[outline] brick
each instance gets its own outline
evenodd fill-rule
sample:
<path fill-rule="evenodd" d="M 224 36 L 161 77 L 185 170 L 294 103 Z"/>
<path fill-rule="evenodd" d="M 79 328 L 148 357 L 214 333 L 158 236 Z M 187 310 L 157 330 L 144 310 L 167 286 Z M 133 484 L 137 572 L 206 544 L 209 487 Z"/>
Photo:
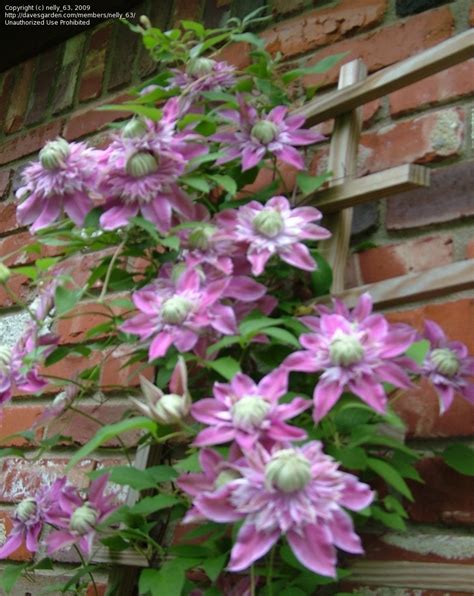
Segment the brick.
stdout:
<path fill-rule="evenodd" d="M 63 476 L 69 460 L 68 458 L 45 458 L 33 461 L 8 457 L 1 460 L 0 466 L 2 481 L 0 488 L 0 500 L 7 503 L 16 503 L 23 499 L 35 494 L 41 486 L 48 485 L 57 478 Z M 93 470 L 96 463 L 90 459 L 84 459 L 72 469 L 68 476 L 71 482 L 79 487 L 87 486 L 89 482 L 85 474 Z"/>
<path fill-rule="evenodd" d="M 40 375 L 47 379 L 50 376 L 51 382 L 44 390 L 43 394 L 56 394 L 61 391 L 61 386 L 56 384 L 62 380 L 68 380 L 74 378 L 87 369 L 100 364 L 100 353 L 96 351 L 87 357 L 82 356 L 76 353 L 69 354 L 61 360 L 47 367 L 40 367 Z M 30 395 L 17 389 L 14 393 L 14 397 L 22 397 Z"/>
<path fill-rule="evenodd" d="M 265 31 L 261 34 L 267 45 L 267 50 L 272 53 L 280 52 L 287 58 L 310 51 L 316 48 L 332 44 L 346 36 L 374 26 L 381 21 L 388 5 L 385 0 L 344 0 L 334 7 L 313 10 L 284 21 Z"/>
<path fill-rule="evenodd" d="M 394 402 L 394 408 L 406 423 L 409 435 L 418 438 L 446 437 L 455 436 L 469 436 L 474 435 L 474 408 L 460 396 L 456 396 L 449 410 L 441 416 L 439 412 L 438 398 L 433 388 L 427 381 L 423 380 L 413 388 L 397 392 Z M 474 320 L 474 299 L 470 298 L 439 304 L 429 304 L 400 312 L 390 312 L 386 315 L 391 322 L 401 322 L 409 324 L 421 331 L 423 327 L 423 321 L 428 319 L 437 322 L 444 330 L 447 336 L 451 339 L 460 341 L 466 344 L 470 353 L 474 354 L 474 339 L 468 322 Z"/>
<path fill-rule="evenodd" d="M 0 419 L 0 442 L 2 446 L 25 446 L 28 442 L 20 437 L 7 439 L 8 436 L 31 429 L 36 419 L 43 411 L 43 406 L 28 406 L 8 405 L 3 407 L 2 412 L 2 416 Z"/>
<path fill-rule="evenodd" d="M 465 524 L 469 525 L 474 523 L 474 504 L 473 500 L 474 488 L 474 477 L 460 474 L 451 468 L 439 457 L 422 459 L 416 466 L 425 483 L 410 482 L 415 502 L 404 504 L 411 519 L 417 522 L 428 523 Z"/>
<path fill-rule="evenodd" d="M 18 230 L 20 227 L 16 219 L 16 205 L 12 202 L 4 202 L 0 204 L 0 231 L 2 234 Z"/>
<path fill-rule="evenodd" d="M 380 100 L 375 100 L 366 104 L 362 107 L 362 111 L 363 129 L 372 123 L 371 122 L 374 118 L 378 112 L 381 106 Z M 324 135 L 329 137 L 332 133 L 334 125 L 334 121 L 333 119 L 317 125 L 312 129 Z"/>
<path fill-rule="evenodd" d="M 427 163 L 456 155 L 462 150 L 464 131 L 464 114 L 461 109 L 451 108 L 427 114 L 411 120 L 404 121 L 384 127 L 375 132 L 364 133 L 361 138 L 361 146 L 359 150 L 359 174 L 378 171 L 405 163 Z"/>
<path fill-rule="evenodd" d="M 77 444 L 84 444 L 91 439 L 100 428 L 100 424 L 95 424 L 91 419 L 73 411 L 68 411 L 61 417 L 51 421 L 48 427 L 46 436 L 51 437 L 56 434 L 60 434 L 71 438 Z M 100 420 L 102 424 L 112 424 L 118 422 L 123 418 L 126 411 L 132 409 L 131 405 L 126 401 L 121 404 L 114 404 L 106 403 L 94 405 L 86 405 L 81 403 L 80 409 L 89 415 Z M 128 446 L 132 446 L 136 444 L 141 435 L 140 431 L 121 434 L 120 439 Z M 121 445 L 119 439 L 113 439 L 104 444 L 105 447 L 117 447 Z"/>
<path fill-rule="evenodd" d="M 84 33 L 71 38 L 66 43 L 64 53 L 60 69 L 57 73 L 57 80 L 52 102 L 52 113 L 56 114 L 66 109 L 71 107 L 74 99 L 74 94 L 77 82 L 79 69 L 84 49 L 86 38 Z"/>
<path fill-rule="evenodd" d="M 396 0 L 396 12 L 397 16 L 403 17 L 415 14 L 434 8 L 438 7 L 454 0 Z"/>
<path fill-rule="evenodd" d="M 469 13 L 469 23 L 471 27 L 474 27 L 474 5 L 471 5 Z"/>
<path fill-rule="evenodd" d="M 38 258 L 60 255 L 63 250 L 59 247 L 48 247 L 42 245 L 40 254 L 22 251 L 21 249 L 26 247 L 35 242 L 33 238 L 29 232 L 22 232 L 17 234 L 13 234 L 4 238 L 0 239 L 0 255 L 2 255 L 2 262 L 9 267 L 15 266 L 19 266 L 32 263 Z"/>
<path fill-rule="evenodd" d="M 10 512 L 0 511 L 0 546 L 2 546 L 8 537 L 12 529 L 13 525 L 11 518 Z M 19 561 L 27 561 L 31 559 L 33 555 L 26 548 L 25 544 L 22 544 L 19 548 L 14 551 L 8 558 L 8 560 Z"/>
<path fill-rule="evenodd" d="M 474 215 L 474 198 L 471 191 L 474 186 L 474 161 L 468 161 L 437 169 L 432 171 L 431 182 L 429 188 L 417 189 L 387 198 L 386 227 L 391 230 L 411 228 L 455 220 Z"/>
<path fill-rule="evenodd" d="M 173 20 L 174 26 L 177 26 L 181 20 L 201 20 L 202 12 L 202 0 L 175 0 L 174 5 L 174 9 Z"/>
<path fill-rule="evenodd" d="M 2 131 L 4 127 L 4 120 L 8 110 L 10 103 L 10 99 L 14 85 L 15 77 L 15 69 L 11 69 L 4 73 L 1 80 L 0 95 L 0 131 Z"/>
<path fill-rule="evenodd" d="M 124 111 L 99 111 L 95 109 L 101 105 L 117 103 L 121 103 L 132 98 L 129 94 L 124 94 L 109 99 L 104 104 L 104 102 L 86 110 L 76 112 L 66 124 L 63 137 L 69 140 L 74 140 L 102 129 L 112 122 L 130 117 L 130 112 Z"/>
<path fill-rule="evenodd" d="M 225 22 L 231 15 L 231 11 L 229 5 L 215 0 L 204 0 L 204 9 L 203 22 L 207 28 L 217 28 L 223 26 Z"/>
<path fill-rule="evenodd" d="M 296 12 L 303 9 L 307 7 L 309 3 L 308 0 L 294 0 L 290 1 L 286 0 L 270 0 L 269 4 L 273 14 L 280 15 L 284 15 Z"/>
<path fill-rule="evenodd" d="M 5 132 L 12 133 L 21 129 L 23 125 L 29 97 L 34 68 L 34 60 L 28 60 L 19 67 L 16 78 L 15 85 L 11 96 L 15 99 L 10 104 L 5 120 Z"/>
<path fill-rule="evenodd" d="M 307 61 L 306 66 L 310 66 L 316 63 L 324 57 L 342 52 L 348 52 L 346 58 L 325 74 L 306 75 L 303 80 L 305 86 L 322 86 L 334 83 L 337 79 L 340 65 L 360 57 L 367 66 L 369 72 L 372 72 L 416 54 L 439 43 L 452 35 L 454 30 L 454 20 L 449 8 L 445 7 L 427 12 L 387 26 L 353 39 L 346 40 L 335 43 L 321 51 Z"/>
<path fill-rule="evenodd" d="M 110 23 L 92 31 L 87 52 L 85 59 L 85 63 L 79 86 L 79 101 L 81 102 L 96 98 L 101 94 L 106 62 L 106 55 L 111 35 L 112 27 Z"/>
<path fill-rule="evenodd" d="M 46 142 L 55 138 L 61 133 L 63 121 L 58 119 L 25 132 L 8 140 L 0 146 L 0 165 L 8 163 L 36 152 L 41 149 Z"/>
<path fill-rule="evenodd" d="M 11 170 L 2 170 L 4 171 L 0 171 L 0 198 L 7 196 L 9 188 Z"/>
<path fill-rule="evenodd" d="M 353 213 L 353 216 L 351 230 L 351 236 L 354 237 L 367 232 L 377 227 L 379 220 L 379 208 L 378 203 L 372 202 L 355 206 Z"/>
<path fill-rule="evenodd" d="M 150 380 L 154 380 L 154 369 L 150 366 L 146 366 L 146 364 L 138 362 L 128 365 L 126 363 L 129 357 L 119 357 L 117 352 L 105 361 L 102 368 L 101 385 L 104 391 L 110 391 L 126 387 L 137 387 L 140 385 L 139 376 L 142 375 Z"/>
<path fill-rule="evenodd" d="M 466 258 L 474 258 L 474 240 L 471 240 L 467 243 L 466 248 Z"/>
<path fill-rule="evenodd" d="M 9 291 L 22 302 L 28 301 L 30 299 L 31 287 L 29 278 L 25 277 L 26 276 L 15 274 L 17 275 L 12 275 L 8 282 Z M 17 306 L 17 303 L 11 295 L 12 294 L 6 292 L 4 286 L 0 286 L 0 308 L 9 308 L 13 306 Z"/>
<path fill-rule="evenodd" d="M 108 89 L 112 90 L 131 82 L 132 77 L 134 60 L 136 55 L 138 43 L 138 35 L 129 29 L 124 27 L 122 23 L 117 22 L 114 26 L 114 42 L 113 49 L 111 53 L 111 60 Z"/>
<path fill-rule="evenodd" d="M 372 283 L 406 274 L 412 272 L 417 272 L 448 264 L 453 261 L 453 239 L 449 236 L 426 237 L 399 244 L 392 244 L 374 248 L 362 252 L 358 255 L 363 283 Z"/>
<path fill-rule="evenodd" d="M 102 304 L 95 302 L 85 302 L 78 305 L 67 314 L 67 318 L 59 319 L 56 326 L 56 331 L 61 338 L 61 343 L 77 343 L 85 340 L 87 331 L 92 328 L 110 321 L 111 310 L 118 316 L 123 310 L 116 307 L 107 307 Z M 106 336 L 103 333 L 102 337 Z M 100 336 L 95 336 L 96 339 Z"/>
<path fill-rule="evenodd" d="M 45 119 L 46 114 L 51 104 L 51 99 L 57 75 L 57 64 L 60 59 L 62 50 L 62 46 L 57 46 L 40 55 L 36 67 L 36 74 L 31 93 L 30 105 L 25 120 L 25 124 L 29 125 L 36 124 Z"/>
<path fill-rule="evenodd" d="M 453 101 L 462 97 L 468 96 L 474 94 L 474 58 L 463 63 L 445 70 L 437 74 L 402 89 L 394 93 L 389 96 L 391 115 L 398 116 L 408 112 L 422 109 L 426 106 L 448 101 Z"/>

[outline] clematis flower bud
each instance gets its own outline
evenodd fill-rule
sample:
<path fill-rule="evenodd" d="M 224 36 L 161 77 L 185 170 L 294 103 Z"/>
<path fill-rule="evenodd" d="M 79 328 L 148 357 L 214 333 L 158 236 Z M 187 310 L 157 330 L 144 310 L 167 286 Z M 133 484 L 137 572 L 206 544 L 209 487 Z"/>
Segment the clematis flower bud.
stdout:
<path fill-rule="evenodd" d="M 233 421 L 236 426 L 245 430 L 249 431 L 256 428 L 259 428 L 271 408 L 270 404 L 259 396 L 245 396 L 234 403 L 231 412 Z"/>
<path fill-rule="evenodd" d="M 201 57 L 195 59 L 191 61 L 185 71 L 190 75 L 199 78 L 211 73 L 216 65 L 216 61 L 212 59 L 208 58 Z"/>
<path fill-rule="evenodd" d="M 140 137 L 147 133 L 148 129 L 144 121 L 138 118 L 134 118 L 127 123 L 122 130 L 122 137 L 129 138 L 135 138 Z"/>
<path fill-rule="evenodd" d="M 17 505 L 15 512 L 15 517 L 22 522 L 25 523 L 35 517 L 37 510 L 37 504 L 35 499 L 30 497 L 23 500 Z"/>
<path fill-rule="evenodd" d="M 438 349 L 434 349 L 431 353 L 431 359 L 436 368 L 437 371 L 444 376 L 451 377 L 457 374 L 460 368 L 460 364 L 454 352 L 447 348 L 440 348 Z"/>
<path fill-rule="evenodd" d="M 90 532 L 96 525 L 98 517 L 98 512 L 90 502 L 86 502 L 72 513 L 69 525 L 71 531 L 76 532 L 81 535 L 84 535 Z"/>
<path fill-rule="evenodd" d="M 139 19 L 140 24 L 141 24 L 144 29 L 148 29 L 152 28 L 152 25 L 150 19 L 145 15 L 141 15 Z"/>
<path fill-rule="evenodd" d="M 6 372 L 9 368 L 11 360 L 12 352 L 11 348 L 7 346 L 1 344 L 0 349 L 0 372 Z"/>
<path fill-rule="evenodd" d="M 65 165 L 65 160 L 70 154 L 70 148 L 69 144 L 65 139 L 57 138 L 56 140 L 48 142 L 43 149 L 39 152 L 39 160 L 44 169 L 53 170 Z"/>
<path fill-rule="evenodd" d="M 230 482 L 237 479 L 243 476 L 236 470 L 229 468 L 221 471 L 218 475 L 215 481 L 215 488 L 217 489 L 221 488 Z"/>
<path fill-rule="evenodd" d="M 304 488 L 311 480 L 311 465 L 309 460 L 303 455 L 291 449 L 284 449 L 274 453 L 265 468 L 265 482 L 268 489 L 273 486 L 286 493 L 290 493 Z"/>
<path fill-rule="evenodd" d="M 139 178 L 144 177 L 157 171 L 158 167 L 158 163 L 156 157 L 150 153 L 145 151 L 141 151 L 128 158 L 125 167 L 127 173 L 134 178 Z"/>
<path fill-rule="evenodd" d="M 196 249 L 204 251 L 209 248 L 209 241 L 216 231 L 217 230 L 216 226 L 203 226 L 195 229 L 190 235 L 188 240 L 188 244 L 190 249 Z"/>
<path fill-rule="evenodd" d="M 186 318 L 192 307 L 192 302 L 181 296 L 174 296 L 163 303 L 161 311 L 161 315 L 165 323 L 172 324 L 181 324 Z"/>
<path fill-rule="evenodd" d="M 191 400 L 187 385 L 187 372 L 186 365 L 183 358 L 179 357 L 171 378 L 169 386 L 171 393 L 165 394 L 156 386 L 144 377 L 140 376 L 140 385 L 147 403 L 134 398 L 130 398 L 137 409 L 144 415 L 164 425 L 179 423 L 189 412 L 191 405 Z"/>
<path fill-rule="evenodd" d="M 11 274 L 11 270 L 6 266 L 2 263 L 0 263 L 0 283 L 2 284 L 6 282 L 10 278 Z"/>
<path fill-rule="evenodd" d="M 266 120 L 261 120 L 252 126 L 251 135 L 256 139 L 265 145 L 270 143 L 275 140 L 278 135 L 279 131 L 277 125 L 270 121 Z"/>
<path fill-rule="evenodd" d="M 337 366 L 348 366 L 360 362 L 364 356 L 364 350 L 359 340 L 354 336 L 342 334 L 333 339 L 330 344 L 329 353 L 332 363 Z"/>
<path fill-rule="evenodd" d="M 259 212 L 255 217 L 252 222 L 255 229 L 262 234 L 270 238 L 276 237 L 284 228 L 284 222 L 280 213 L 273 209 L 266 209 Z"/>

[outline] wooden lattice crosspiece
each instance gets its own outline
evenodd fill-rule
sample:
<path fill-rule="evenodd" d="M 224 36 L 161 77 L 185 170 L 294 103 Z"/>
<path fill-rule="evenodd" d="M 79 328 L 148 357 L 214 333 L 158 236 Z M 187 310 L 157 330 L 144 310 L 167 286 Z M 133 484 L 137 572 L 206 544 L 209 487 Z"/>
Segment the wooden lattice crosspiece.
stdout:
<path fill-rule="evenodd" d="M 360 127 L 356 110 L 368 102 L 474 57 L 474 30 L 469 30 L 428 50 L 365 78 L 363 67 L 358 60 L 342 67 L 339 88 L 321 99 L 317 98 L 292 112 L 306 117 L 306 127 L 337 117 L 332 139 L 329 169 L 333 172 L 335 180 L 331 187 L 300 199 L 296 198 L 297 204 L 311 204 L 322 210 L 324 214 L 337 214 L 329 224 L 334 237 L 321 247 L 335 270 L 333 292 L 342 297 L 348 306 L 353 306 L 360 294 L 369 290 L 375 303 L 381 306 L 388 306 L 474 288 L 474 259 L 459 262 L 420 273 L 406 275 L 344 291 L 343 278 L 350 234 L 351 208 L 362 203 L 376 200 L 429 184 L 429 169 L 409 164 L 399 166 L 358 179 L 355 175 L 357 145 Z M 409 562 L 399 563 L 361 560 L 353 565 L 354 577 L 359 583 L 379 585 L 381 576 L 385 586 L 411 586 L 419 588 L 471 590 L 474 579 L 474 572 L 470 566 L 451 564 L 444 571 L 439 564 Z M 109 563 L 114 566 L 111 577 L 116 586 L 114 596 L 132 596 L 140 568 L 148 567 L 148 563 L 142 555 L 128 551 L 113 554 L 105 547 L 99 547 L 91 560 L 100 563 Z M 135 468 L 142 469 L 155 464 L 160 456 L 159 447 L 139 449 L 135 463 Z M 131 490 L 126 503 L 130 505 L 136 502 L 138 494 Z"/>

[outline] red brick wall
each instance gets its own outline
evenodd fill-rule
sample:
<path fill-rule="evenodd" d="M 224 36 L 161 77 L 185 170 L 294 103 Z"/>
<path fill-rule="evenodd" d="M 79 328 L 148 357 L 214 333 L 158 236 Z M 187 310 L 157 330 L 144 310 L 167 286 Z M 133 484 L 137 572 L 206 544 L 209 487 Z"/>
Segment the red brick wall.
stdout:
<path fill-rule="evenodd" d="M 364 108 L 364 126 L 359 153 L 359 175 L 410 162 L 426 164 L 432 169 L 432 186 L 356 208 L 353 229 L 354 252 L 347 266 L 347 286 L 354 286 L 427 269 L 474 257 L 473 225 L 474 207 L 474 158 L 472 138 L 474 95 L 474 59 L 374 102 Z M 98 105 L 124 99 L 128 87 L 150 77 L 154 67 L 135 36 L 119 23 L 103 24 L 0 74 L 0 257 L 28 242 L 28 233 L 16 224 L 13 196 L 22 166 L 32 158 L 45 142 L 61 133 L 68 141 L 85 137 L 97 144 L 104 142 L 108 122 L 125 114 L 93 111 Z M 371 73 L 416 54 L 474 25 L 474 7 L 470 0 L 441 1 L 437 0 L 341 0 L 334 2 L 315 0 L 268 0 L 275 17 L 263 34 L 272 52 L 281 51 L 285 57 L 305 66 L 336 52 L 348 51 L 347 61 L 361 56 Z M 430 454 L 434 445 L 445 444 L 457 437 L 474 439 L 474 410 L 459 399 L 444 417 L 438 417 L 436 398 L 430 389 L 423 386 L 399 397 L 397 409 L 408 425 L 410 440 L 427 454 L 419 469 L 427 484 L 412 484 L 418 502 L 409 506 L 412 526 L 407 536 L 393 532 L 367 536 L 369 560 L 442 562 L 452 565 L 473 563 L 474 542 L 468 533 L 474 520 L 473 481 L 458 475 Z M 404 308 L 390 314 L 393 320 L 408 321 L 419 327 L 426 316 L 442 324 L 451 336 L 466 343 L 474 353 L 473 327 L 474 295 L 467 292 Z M 265 3 L 234 0 L 177 0 L 173 3 L 149 0 L 141 8 L 158 27 L 169 26 L 183 18 L 202 20 L 210 26 L 218 26 L 227 16 L 243 14 Z M 42 479 L 60 474 L 66 460 L 64 455 L 52 455 L 33 466 L 12 458 L 0 459 L 0 541 L 7 510 Z M 28 428 L 48 399 L 16 396 L 0 420 L 0 437 Z M 0 293 L 0 331 L 5 339 L 15 334 L 23 318 L 8 310 L 13 303 L 2 289 Z M 83 443 L 95 429 L 70 417 L 48 432 L 72 435 L 77 444 Z M 310 75 L 304 80 L 304 86 L 320 85 L 319 94 L 325 94 L 337 80 L 337 68 L 324 75 Z M 119 419 L 125 405 L 115 397 L 93 413 L 110 422 Z M 382 578 L 379 587 L 363 588 L 363 594 L 438 594 L 434 587 L 413 593 L 410 585 L 386 593 Z M 66 359 L 56 365 L 59 376 L 92 364 L 79 356 Z M 129 371 L 116 369 L 102 369 L 102 384 L 125 384 Z M 65 342 L 76 342 L 81 332 L 81 318 L 74 318 L 61 331 Z M 26 277 L 13 277 L 14 290 L 28 301 L 32 296 Z M 310 167 L 314 172 L 324 168 L 327 146 L 315 150 Z M 241 46 L 228 49 L 225 57 L 241 64 L 247 59 Z M 7 264 L 19 267 L 35 257 L 31 255 L 12 257 Z M 102 463 L 100 457 L 83 463 L 84 471 Z M 320 129 L 330 135 L 331 123 L 323 123 Z M 28 553 L 20 550 L 14 559 L 24 560 Z M 24 586 L 33 595 L 37 587 Z M 357 250 L 368 242 L 373 248 Z M 463 594 L 443 589 L 442 594 Z"/>

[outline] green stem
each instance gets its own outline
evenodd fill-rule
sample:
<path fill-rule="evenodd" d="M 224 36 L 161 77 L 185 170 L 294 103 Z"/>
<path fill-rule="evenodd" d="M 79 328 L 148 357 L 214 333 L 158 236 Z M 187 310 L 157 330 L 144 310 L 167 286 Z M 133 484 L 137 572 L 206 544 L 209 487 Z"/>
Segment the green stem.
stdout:
<path fill-rule="evenodd" d="M 87 567 L 86 562 L 79 548 L 74 544 L 73 543 L 73 547 L 80 559 L 81 563 L 83 567 Z M 92 585 L 94 590 L 95 596 L 99 596 L 98 588 L 93 575 L 92 572 L 88 571 L 88 574 L 91 580 Z"/>
<path fill-rule="evenodd" d="M 255 596 L 256 592 L 255 591 L 256 587 L 255 582 L 255 569 L 253 564 L 250 569 L 250 596 Z"/>
<path fill-rule="evenodd" d="M 102 290 L 99 297 L 98 302 L 102 302 L 106 294 L 111 275 L 116 261 L 120 253 L 125 245 L 125 240 L 123 240 L 117 247 L 112 257 L 107 270 L 103 285 Z"/>
<path fill-rule="evenodd" d="M 266 583 L 267 591 L 267 595 L 269 596 L 273 596 L 272 584 L 272 580 L 274 560 L 276 547 L 275 546 L 271 548 L 270 554 L 269 561 L 268 565 Z"/>

